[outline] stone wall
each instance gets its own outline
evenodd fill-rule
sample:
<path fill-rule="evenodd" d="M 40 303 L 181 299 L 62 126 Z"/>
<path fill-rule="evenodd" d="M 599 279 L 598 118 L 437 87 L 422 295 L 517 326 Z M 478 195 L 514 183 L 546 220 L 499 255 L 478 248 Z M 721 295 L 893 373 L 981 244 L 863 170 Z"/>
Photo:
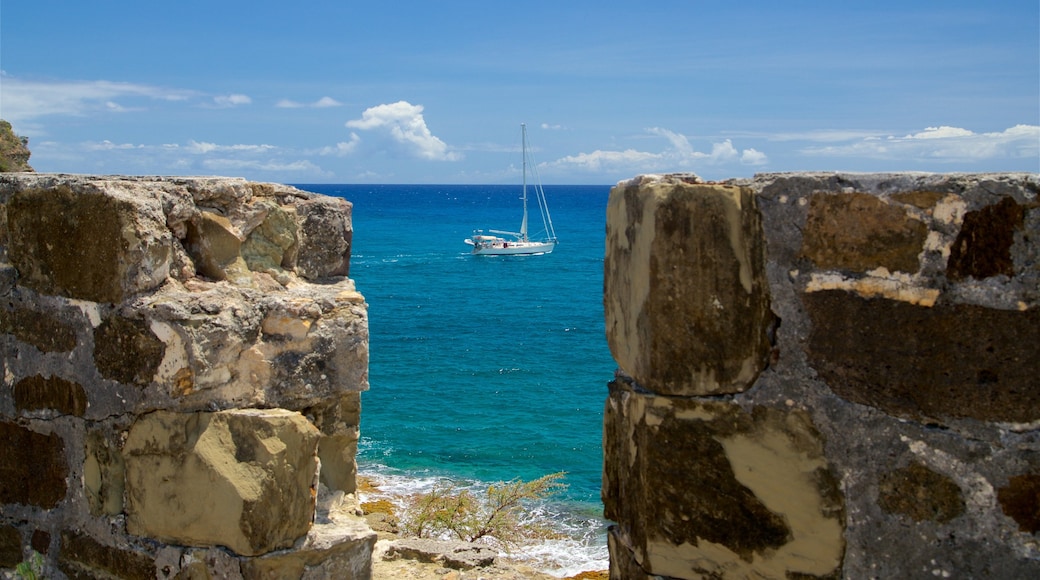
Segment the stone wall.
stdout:
<path fill-rule="evenodd" d="M 368 578 L 375 536 L 353 512 L 361 392 L 367 388 L 368 331 L 366 304 L 348 276 L 352 230 L 350 203 L 285 187 L 225 178 L 140 178 L 21 174 L 0 174 L 0 366 L 3 372 L 0 409 L 0 568 L 10 568 L 39 551 L 51 576 L 141 578 Z"/>
<path fill-rule="evenodd" d="M 749 179 L 706 184 L 694 175 L 643 176 L 614 187 L 608 205 L 604 295 L 608 343 L 619 367 L 605 407 L 603 498 L 610 528 L 611 578 L 787 578 L 1040 577 L 1040 206 L 1036 174 L 937 175 L 915 174 L 768 174 Z"/>

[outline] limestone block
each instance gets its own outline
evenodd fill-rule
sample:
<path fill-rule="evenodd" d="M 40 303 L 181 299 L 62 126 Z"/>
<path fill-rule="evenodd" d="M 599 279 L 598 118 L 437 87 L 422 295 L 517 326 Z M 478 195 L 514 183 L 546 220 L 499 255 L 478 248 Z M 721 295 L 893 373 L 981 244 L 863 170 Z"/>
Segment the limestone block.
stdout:
<path fill-rule="evenodd" d="M 662 394 L 699 395 L 741 392 L 750 387 L 767 363 L 771 347 L 769 338 L 775 323 L 764 268 L 764 241 L 756 200 L 748 188 L 699 182 L 694 176 L 673 175 L 638 179 L 618 184 L 611 192 L 608 203 L 604 291 L 607 341 L 617 364 L 643 387 Z"/>
<path fill-rule="evenodd" d="M 188 546 L 225 546 L 240 555 L 254 556 L 290 546 L 309 530 L 314 514 L 316 488 L 318 431 L 300 414 L 281 409 L 264 410 L 236 410 L 211 413 L 174 413 L 159 411 L 139 417 L 132 427 L 123 450 L 126 466 L 127 529 L 130 533 Z"/>
<path fill-rule="evenodd" d="M 360 392 L 342 394 L 328 402 L 308 408 L 303 411 L 319 429 L 322 433 L 318 451 L 322 467 L 320 475 L 321 483 L 330 489 L 351 493 L 356 491 L 357 466 L 356 461 L 357 448 L 360 434 Z"/>
<path fill-rule="evenodd" d="M 193 258 L 197 272 L 214 280 L 227 280 L 238 285 L 248 285 L 253 282 L 248 267 L 241 255 L 242 242 L 236 229 L 227 218 L 214 212 L 203 211 L 189 223 L 185 248 Z"/>
<path fill-rule="evenodd" d="M 1037 382 L 1036 344 L 1040 344 L 1040 309 L 1006 310 L 963 304 L 938 304 L 930 307 L 881 298 L 868 299 L 839 289 L 805 293 L 803 300 L 813 326 L 807 347 L 810 363 L 833 391 L 848 400 L 875 407 L 900 417 L 939 422 L 955 417 L 994 421 L 1027 423 L 1040 419 L 1040 386 Z"/>
<path fill-rule="evenodd" d="M 118 515 L 122 513 L 124 504 L 125 474 L 125 464 L 117 442 L 110 436 L 99 430 L 94 430 L 87 433 L 85 444 L 85 455 L 83 467 L 83 485 L 88 504 L 92 515 Z"/>
<path fill-rule="evenodd" d="M 315 525 L 303 543 L 296 549 L 244 560 L 241 567 L 243 578 L 247 580 L 279 580 L 288 578 L 304 580 L 317 580 L 332 579 L 359 580 L 371 578 L 372 569 L 372 554 L 377 535 L 360 520 L 355 521 Z"/>
<path fill-rule="evenodd" d="M 63 440 L 56 434 L 45 435 L 14 423 L 0 422 L 0 467 L 0 504 L 18 503 L 48 509 L 56 507 L 66 496 L 68 468 Z"/>
<path fill-rule="evenodd" d="M 20 380 L 13 385 L 13 395 L 16 409 L 20 411 L 31 411 L 50 410 L 62 414 L 66 414 L 82 417 L 86 411 L 87 399 L 83 386 L 76 382 L 53 376 L 46 378 L 40 375 L 34 375 Z"/>
<path fill-rule="evenodd" d="M 879 268 L 910 273 L 918 272 L 919 267 L 918 255 L 922 252 L 928 232 L 927 225 L 897 205 L 888 203 L 876 196 L 864 193 L 816 193 L 810 197 L 808 215 L 805 226 L 802 253 L 820 269 L 865 272 Z"/>
<path fill-rule="evenodd" d="M 149 555 L 127 547 L 116 547 L 102 543 L 88 535 L 77 531 L 66 530 L 61 533 L 61 551 L 58 563 L 59 569 L 70 578 L 116 578 L 128 580 L 152 580 L 157 577 L 154 561 Z"/>
<path fill-rule="evenodd" d="M 172 254 L 172 238 L 166 226 L 160 203 L 152 197 L 132 195 L 74 182 L 75 189 L 66 184 L 46 189 L 23 189 L 15 192 L 8 201 L 7 210 L 10 260 L 20 273 L 19 283 L 42 293 L 101 302 L 119 303 L 125 296 L 157 287 L 167 278 Z"/>
<path fill-rule="evenodd" d="M 606 518 L 618 522 L 617 539 L 647 574 L 678 578 L 727 577 L 822 577 L 839 573 L 844 551 L 844 503 L 839 483 L 824 455 L 823 443 L 806 411 L 754 407 L 750 414 L 734 404 L 702 399 L 665 397 L 639 391 L 622 375 L 613 382 L 605 411 L 603 498 Z"/>
<path fill-rule="evenodd" d="M 342 198 L 314 197 L 297 205 L 300 233 L 300 244 L 297 256 L 296 271 L 300 276 L 312 280 L 335 276 L 348 276 L 352 238 L 351 203 Z"/>
<path fill-rule="evenodd" d="M 259 202 L 255 205 L 264 207 L 265 211 L 259 224 L 250 231 L 241 249 L 241 254 L 250 270 L 256 272 L 265 272 L 273 275 L 281 281 L 285 280 L 285 270 L 295 269 L 299 244 L 296 213 L 294 208 L 283 208 L 272 202 Z"/>

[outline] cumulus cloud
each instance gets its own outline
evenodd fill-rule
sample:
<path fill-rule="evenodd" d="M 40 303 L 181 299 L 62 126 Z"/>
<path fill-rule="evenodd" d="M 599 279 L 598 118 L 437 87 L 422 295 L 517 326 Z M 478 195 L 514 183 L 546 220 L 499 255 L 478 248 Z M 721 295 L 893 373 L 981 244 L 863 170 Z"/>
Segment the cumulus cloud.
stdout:
<path fill-rule="evenodd" d="M 222 95 L 214 97 L 213 101 L 216 106 L 222 108 L 229 108 L 238 106 L 251 104 L 252 100 L 249 96 L 241 94 L 232 94 L 228 95 Z"/>
<path fill-rule="evenodd" d="M 122 112 L 140 109 L 130 107 L 118 101 L 125 99 L 143 99 L 174 101 L 184 100 L 197 95 L 194 91 L 176 90 L 147 85 L 106 81 L 73 81 L 29 80 L 4 74 L 0 83 L 0 100 L 3 104 L 3 117 L 14 124 L 52 115 L 84 115 L 93 111 Z"/>
<path fill-rule="evenodd" d="M 350 155 L 356 151 L 361 140 L 359 136 L 356 133 L 352 132 L 350 141 L 346 142 L 340 142 L 333 146 L 327 146 L 322 148 L 318 151 L 319 155 L 326 156 L 334 156 L 341 157 Z"/>
<path fill-rule="evenodd" d="M 325 96 L 312 103 L 302 103 L 287 99 L 282 99 L 276 103 L 276 107 L 283 108 L 329 108 L 342 106 L 342 103 L 328 96 Z"/>
<path fill-rule="evenodd" d="M 729 164 L 762 165 L 768 162 L 768 157 L 763 153 L 755 149 L 738 150 L 729 138 L 712 144 L 711 150 L 707 152 L 697 150 L 685 135 L 659 127 L 645 129 L 648 134 L 662 137 L 667 140 L 669 146 L 659 152 L 651 152 L 629 149 L 622 151 L 597 151 L 564 157 L 546 165 L 552 168 L 571 168 L 594 172 L 606 171 L 623 172 L 653 172 L 687 170 L 693 170 L 708 165 L 724 165 Z"/>
<path fill-rule="evenodd" d="M 372 131 L 388 137 L 395 143 L 402 146 L 410 153 L 423 159 L 442 161 L 455 161 L 462 158 L 461 154 L 450 150 L 442 140 L 433 135 L 427 126 L 423 114 L 424 107 L 420 105 L 413 105 L 405 100 L 394 103 L 378 105 L 365 110 L 360 118 L 346 122 L 346 127 L 366 131 Z"/>
<path fill-rule="evenodd" d="M 923 130 L 901 136 L 870 137 L 843 144 L 802 148 L 801 153 L 809 155 L 844 157 L 854 157 L 889 160 L 911 160 L 961 163 L 1000 158 L 1034 158 L 1040 156 L 1040 126 L 1030 125 L 1017 125 L 1003 131 L 978 133 L 962 128 L 947 126 L 928 127 Z"/>

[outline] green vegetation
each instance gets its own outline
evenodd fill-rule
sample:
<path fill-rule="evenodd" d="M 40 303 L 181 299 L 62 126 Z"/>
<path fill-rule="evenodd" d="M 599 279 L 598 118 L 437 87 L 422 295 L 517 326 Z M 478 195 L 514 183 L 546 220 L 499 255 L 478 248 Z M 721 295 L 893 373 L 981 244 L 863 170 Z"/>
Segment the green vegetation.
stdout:
<path fill-rule="evenodd" d="M 27 138 L 16 136 L 10 123 L 0 118 L 0 172 L 34 171 L 28 164 L 30 154 L 27 145 Z"/>
<path fill-rule="evenodd" d="M 43 568 L 44 562 L 42 554 L 33 550 L 32 554 L 30 558 L 18 564 L 15 569 L 14 577 L 23 580 L 37 580 L 43 578 Z"/>
<path fill-rule="evenodd" d="M 509 549 L 526 539 L 551 537 L 555 535 L 547 526 L 530 517 L 529 502 L 543 500 L 564 490 L 567 486 L 560 481 L 566 474 L 559 472 L 527 482 L 518 479 L 490 486 L 482 497 L 466 489 L 459 489 L 451 482 L 440 484 L 431 491 L 411 498 L 402 518 L 402 528 L 404 533 L 418 537 L 432 537 L 447 534 L 463 541 L 493 543 Z"/>

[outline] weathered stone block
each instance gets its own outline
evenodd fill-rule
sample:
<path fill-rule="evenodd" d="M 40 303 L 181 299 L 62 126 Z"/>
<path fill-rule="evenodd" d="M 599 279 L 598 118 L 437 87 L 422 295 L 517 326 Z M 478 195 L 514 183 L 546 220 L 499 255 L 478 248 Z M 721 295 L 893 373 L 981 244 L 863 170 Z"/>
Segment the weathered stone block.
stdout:
<path fill-rule="evenodd" d="M 117 303 L 127 295 L 157 287 L 169 274 L 172 240 L 158 201 L 144 196 L 118 195 L 112 192 L 100 193 L 97 188 L 78 184 L 76 191 L 65 185 L 47 189 L 26 189 L 15 192 L 8 202 L 7 212 L 10 241 L 9 256 L 21 276 L 18 282 L 41 293 L 94 301 Z"/>
<path fill-rule="evenodd" d="M 8 525 L 0 525 L 0 568 L 13 568 L 23 560 L 22 540 L 20 531 L 15 527 Z"/>
<path fill-rule="evenodd" d="M 125 466 L 122 455 L 119 450 L 117 442 L 100 431 L 96 430 L 87 434 L 85 445 L 85 457 L 83 467 L 83 486 L 90 510 L 93 515 L 118 515 L 123 512 L 125 481 Z"/>
<path fill-rule="evenodd" d="M 770 309 L 770 296 L 764 269 L 764 242 L 756 199 L 748 189 L 733 186 L 699 183 L 695 176 L 671 175 L 621 183 L 611 191 L 608 204 L 604 291 L 607 340 L 617 364 L 644 387 L 662 394 L 691 395 L 734 393 L 748 389 L 766 365 L 771 348 L 770 335 L 776 320 Z"/>
<path fill-rule="evenodd" d="M 915 521 L 933 521 L 944 523 L 965 513 L 965 500 L 959 486 L 949 477 L 936 472 L 924 465 L 915 462 L 906 467 L 882 475 L 879 484 L 879 504 L 886 512 L 902 514 Z"/>
<path fill-rule="evenodd" d="M 700 399 L 664 397 L 638 391 L 621 376 L 613 382 L 605 412 L 603 497 L 606 517 L 619 523 L 619 539 L 632 549 L 636 561 L 646 573 L 679 578 L 715 577 L 721 575 L 752 577 L 824 576 L 839 571 L 844 551 L 844 507 L 839 484 L 824 455 L 823 442 L 805 411 L 782 411 L 758 406 L 749 414 L 736 405 Z"/>
<path fill-rule="evenodd" d="M 1003 197 L 1000 202 L 965 214 L 961 229 L 952 247 L 947 266 L 947 276 L 954 281 L 970 277 L 981 279 L 1002 274 L 1010 277 L 1016 273 L 1011 253 L 1016 231 L 1023 227 L 1025 215 L 1025 207 L 1019 204 L 1012 197 Z"/>
<path fill-rule="evenodd" d="M 810 198 L 808 215 L 804 232 L 802 254 L 814 262 L 819 269 L 864 272 L 884 267 L 890 271 L 917 272 L 919 268 L 918 255 L 922 252 L 929 228 L 920 220 L 907 214 L 903 208 L 888 203 L 876 196 L 863 193 L 836 194 L 830 193 L 816 193 Z"/>
<path fill-rule="evenodd" d="M 131 319 L 116 315 L 105 320 L 94 331 L 94 352 L 95 364 L 100 374 L 105 378 L 129 384 L 146 385 L 151 382 L 164 356 L 165 345 L 151 330 L 144 320 Z"/>
<path fill-rule="evenodd" d="M 226 217 L 212 212 L 203 211 L 189 223 L 185 248 L 194 260 L 197 272 L 214 280 L 226 280 L 239 285 L 248 285 L 253 281 L 248 267 L 241 255 L 242 242 L 236 229 Z"/>
<path fill-rule="evenodd" d="M 66 414 L 82 417 L 87 408 L 87 397 L 83 387 L 79 383 L 54 376 L 46 378 L 40 375 L 34 375 L 22 379 L 15 383 L 13 390 L 13 395 L 16 409 L 23 411 L 52 410 L 62 414 Z"/>
<path fill-rule="evenodd" d="M 243 578 L 247 580 L 278 580 L 290 578 L 305 580 L 341 579 L 346 580 L 366 580 L 372 577 L 372 552 L 377 538 L 375 533 L 359 520 L 351 522 L 335 524 L 315 525 L 302 545 L 290 552 L 281 552 L 244 560 L 241 567 Z"/>
<path fill-rule="evenodd" d="M 349 270 L 352 238 L 351 203 L 341 198 L 317 197 L 298 204 L 296 209 L 300 222 L 300 242 L 297 256 L 296 271 L 300 276 L 312 280 L 335 276 L 349 276 Z"/>
<path fill-rule="evenodd" d="M 1020 531 L 1033 534 L 1040 532 L 1040 474 L 1024 474 L 1010 477 L 1007 485 L 997 490 L 997 497 L 1003 512 L 1017 522 Z"/>
<path fill-rule="evenodd" d="M 46 312 L 41 312 L 24 308 L 17 307 L 9 309 L 0 307 L 0 331 L 14 335 L 18 340 L 32 345 L 42 352 L 67 352 L 74 349 L 77 342 L 75 330 L 64 321 Z"/>
<path fill-rule="evenodd" d="M 61 535 L 61 550 L 58 564 L 60 570 L 70 578 L 76 580 L 80 579 L 115 578 L 126 580 L 152 580 L 157 577 L 153 558 L 146 554 L 129 548 L 123 548 L 106 545 L 86 534 L 75 531 L 63 531 Z"/>
<path fill-rule="evenodd" d="M 241 254 L 251 271 L 270 273 L 281 280 L 285 270 L 292 270 L 296 264 L 299 242 L 295 209 L 281 207 L 276 204 L 269 202 L 263 204 L 267 210 L 260 224 L 250 231 L 241 249 Z"/>
<path fill-rule="evenodd" d="M 65 496 L 67 491 L 66 479 L 68 472 L 64 442 L 57 434 L 45 435 L 13 423 L 0 422 L 0 467 L 0 504 L 16 503 L 36 506 L 45 509 L 55 508 Z"/>
<path fill-rule="evenodd" d="M 211 413 L 184 413 L 156 412 L 140 417 L 132 426 L 123 450 L 126 465 L 127 531 L 183 545 L 200 546 L 224 545 L 240 555 L 254 556 L 290 546 L 307 532 L 313 520 L 316 490 L 318 430 L 299 414 L 279 409 L 267 410 L 240 410 Z"/>
<path fill-rule="evenodd" d="M 1040 308 L 1021 311 L 1001 310 L 961 304 L 938 304 L 931 308 L 883 298 L 866 299 L 853 293 L 834 290 L 805 293 L 803 300 L 813 325 L 808 344 L 809 360 L 832 391 L 851 401 L 879 408 L 896 416 L 936 422 L 953 417 L 968 417 L 987 421 L 1028 422 L 1040 420 L 1040 386 L 1037 382 L 1036 344 L 1040 344 Z"/>

